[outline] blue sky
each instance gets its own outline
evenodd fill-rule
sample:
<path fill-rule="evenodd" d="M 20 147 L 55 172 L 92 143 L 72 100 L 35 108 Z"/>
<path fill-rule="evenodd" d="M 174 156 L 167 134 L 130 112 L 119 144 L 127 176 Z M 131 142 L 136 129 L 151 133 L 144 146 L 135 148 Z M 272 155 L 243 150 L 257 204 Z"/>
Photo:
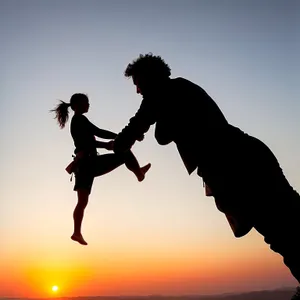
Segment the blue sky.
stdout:
<path fill-rule="evenodd" d="M 214 98 L 230 122 L 267 143 L 277 156 L 287 177 L 296 189 L 300 191 L 299 87 L 300 1 L 232 1 L 175 1 L 115 1 L 32 1 L 2 0 L 0 4 L 0 68 L 0 112 L 1 116 L 0 137 L 3 145 L 0 150 L 1 169 L 0 174 L 0 218 L 1 252 L 8 256 L 12 248 L 29 244 L 45 237 L 46 246 L 54 238 L 57 242 L 54 247 L 59 252 L 59 244 L 68 243 L 72 227 L 71 213 L 77 197 L 72 190 L 73 185 L 64 169 L 71 159 L 73 145 L 68 129 L 60 130 L 49 111 L 60 99 L 68 101 L 73 93 L 80 92 L 89 94 L 91 106 L 88 118 L 101 128 L 119 132 L 139 107 L 140 100 L 131 81 L 122 76 L 126 66 L 141 53 L 151 52 L 162 56 L 171 67 L 173 77 L 182 76 L 200 85 Z M 134 176 L 122 167 L 96 181 L 86 219 L 86 234 L 93 244 L 99 237 L 99 231 L 104 243 L 111 243 L 111 236 L 120 237 L 121 228 L 133 231 L 128 243 L 133 243 L 146 235 L 154 243 L 186 243 L 190 247 L 219 240 L 221 246 L 235 241 L 222 215 L 217 212 L 212 202 L 205 198 L 200 179 L 194 174 L 188 177 L 174 145 L 163 147 L 156 144 L 151 128 L 144 141 L 135 145 L 133 150 L 142 164 L 151 162 L 153 166 L 144 182 L 140 184 L 134 180 Z M 254 249 L 263 242 L 255 234 L 243 239 L 243 248 Z M 281 281 L 294 282 L 284 270 Z M 265 280 L 265 286 L 273 286 L 274 282 Z M 264 255 L 270 255 L 267 248 L 263 248 Z M 279 258 L 275 264 L 282 266 Z"/>

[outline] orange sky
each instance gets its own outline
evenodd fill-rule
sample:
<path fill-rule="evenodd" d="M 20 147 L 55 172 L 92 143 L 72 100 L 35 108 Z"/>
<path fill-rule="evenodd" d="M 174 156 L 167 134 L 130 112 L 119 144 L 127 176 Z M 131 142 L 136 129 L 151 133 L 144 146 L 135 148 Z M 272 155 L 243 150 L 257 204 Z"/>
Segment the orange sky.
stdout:
<path fill-rule="evenodd" d="M 238 247 L 231 246 L 225 249 L 216 248 L 212 245 L 192 248 L 186 245 L 170 245 L 170 248 L 150 248 L 131 249 L 125 246 L 114 249 L 91 249 L 80 247 L 67 247 L 61 250 L 59 254 L 54 250 L 39 248 L 23 251 L 23 255 L 12 255 L 1 269 L 0 281 L 3 286 L 1 291 L 2 295 L 30 297 L 66 296 L 127 295 L 170 294 L 174 295 L 185 294 L 211 294 L 235 291 L 246 291 L 250 289 L 259 289 L 293 283 L 287 269 L 283 266 L 280 257 L 271 252 L 265 247 L 251 247 L 251 243 L 240 241 Z M 250 238 L 254 242 L 261 238 L 254 231 Z M 56 284 L 59 288 L 58 293 L 53 293 L 51 289 Z"/>

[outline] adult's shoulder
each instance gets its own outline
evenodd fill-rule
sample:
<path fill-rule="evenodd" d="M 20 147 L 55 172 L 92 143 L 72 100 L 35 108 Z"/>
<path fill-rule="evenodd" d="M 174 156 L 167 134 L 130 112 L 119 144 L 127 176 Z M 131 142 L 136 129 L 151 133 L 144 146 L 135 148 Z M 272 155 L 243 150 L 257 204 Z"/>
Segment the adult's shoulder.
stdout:
<path fill-rule="evenodd" d="M 178 77 L 170 79 L 171 84 L 174 86 L 189 86 L 200 87 L 200 86 L 190 80 L 187 79 L 183 77 Z"/>
<path fill-rule="evenodd" d="M 191 82 L 185 78 L 181 77 L 174 77 L 176 78 L 171 78 L 170 81 L 172 84 L 184 83 Z"/>
<path fill-rule="evenodd" d="M 184 77 L 174 77 L 176 78 L 171 78 L 171 81 L 179 83 L 179 82 L 189 84 L 198 85 L 197 83 L 193 82 L 194 81 L 188 79 Z"/>
<path fill-rule="evenodd" d="M 187 81 L 187 79 L 183 77 L 180 76 L 178 77 L 171 78 L 172 81 Z"/>
<path fill-rule="evenodd" d="M 197 84 L 183 77 L 175 77 L 177 78 L 172 78 L 170 81 L 172 88 L 178 91 L 181 91 L 194 93 L 205 92 L 204 89 Z"/>

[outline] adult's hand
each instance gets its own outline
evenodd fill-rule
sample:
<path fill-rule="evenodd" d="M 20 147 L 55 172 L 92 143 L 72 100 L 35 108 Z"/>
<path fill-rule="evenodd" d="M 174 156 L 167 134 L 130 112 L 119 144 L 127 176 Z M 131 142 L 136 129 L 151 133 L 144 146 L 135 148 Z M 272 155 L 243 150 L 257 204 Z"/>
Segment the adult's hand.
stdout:
<path fill-rule="evenodd" d="M 113 150 L 114 146 L 114 140 L 112 140 L 108 142 L 107 143 L 106 149 L 109 150 Z"/>

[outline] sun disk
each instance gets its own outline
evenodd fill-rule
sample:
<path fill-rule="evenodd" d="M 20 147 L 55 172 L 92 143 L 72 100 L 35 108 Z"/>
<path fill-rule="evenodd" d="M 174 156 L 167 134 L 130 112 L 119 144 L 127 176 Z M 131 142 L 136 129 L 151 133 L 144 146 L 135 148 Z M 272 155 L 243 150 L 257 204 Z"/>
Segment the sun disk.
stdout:
<path fill-rule="evenodd" d="M 59 288 L 58 289 L 58 285 L 57 287 L 56 285 L 52 287 L 52 291 L 55 292 L 57 292 Z"/>

